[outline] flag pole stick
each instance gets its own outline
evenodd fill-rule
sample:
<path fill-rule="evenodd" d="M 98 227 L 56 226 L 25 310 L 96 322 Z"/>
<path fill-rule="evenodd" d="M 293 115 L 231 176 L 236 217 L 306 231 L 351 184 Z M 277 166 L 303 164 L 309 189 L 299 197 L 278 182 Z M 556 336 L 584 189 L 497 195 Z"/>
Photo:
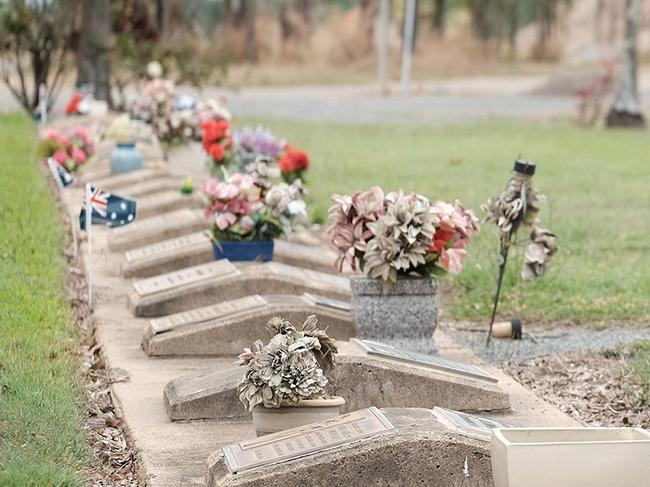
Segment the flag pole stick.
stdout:
<path fill-rule="evenodd" d="M 64 187 L 60 177 L 56 168 L 56 164 L 59 164 L 51 158 L 48 158 L 47 163 L 50 171 L 54 179 L 59 190 L 62 201 L 63 201 Z M 73 209 L 69 209 L 69 217 L 71 226 L 73 245 L 73 257 L 76 258 L 78 251 L 78 240 L 76 228 L 76 223 L 74 220 L 74 214 L 72 210 Z"/>
<path fill-rule="evenodd" d="M 88 305 L 91 306 L 92 298 L 91 268 L 92 250 L 92 217 L 91 202 L 90 183 L 87 183 L 85 193 L 85 216 L 86 230 L 88 242 L 88 259 L 86 267 L 88 290 Z"/>

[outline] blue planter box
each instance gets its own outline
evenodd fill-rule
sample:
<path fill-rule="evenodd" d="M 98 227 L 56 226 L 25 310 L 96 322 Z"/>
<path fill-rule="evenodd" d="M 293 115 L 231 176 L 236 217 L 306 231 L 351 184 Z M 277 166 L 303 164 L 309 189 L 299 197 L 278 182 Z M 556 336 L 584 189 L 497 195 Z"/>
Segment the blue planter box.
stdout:
<path fill-rule="evenodd" d="M 143 158 L 134 143 L 117 143 L 115 148 L 111 154 L 110 159 L 111 174 L 119 174 L 129 172 L 136 170 L 142 169 L 143 165 Z"/>
<path fill-rule="evenodd" d="M 215 260 L 226 259 L 233 261 L 259 261 L 264 262 L 271 261 L 273 256 L 273 250 L 274 246 L 273 241 L 220 241 L 216 243 L 213 241 L 213 254 Z"/>

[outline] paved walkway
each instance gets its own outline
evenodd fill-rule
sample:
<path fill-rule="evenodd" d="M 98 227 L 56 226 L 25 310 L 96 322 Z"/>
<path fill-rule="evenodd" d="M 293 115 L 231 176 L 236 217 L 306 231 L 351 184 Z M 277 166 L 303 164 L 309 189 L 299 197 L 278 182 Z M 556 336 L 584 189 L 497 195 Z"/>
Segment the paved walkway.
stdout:
<path fill-rule="evenodd" d="M 233 112 L 239 117 L 251 117 L 351 123 L 377 123 L 427 125 L 474 122 L 496 117 L 531 119 L 543 119 L 572 116 L 576 113 L 576 98 L 571 95 L 559 95 L 543 94 L 547 80 L 542 77 L 477 77 L 416 83 L 411 95 L 400 94 L 396 86 L 392 87 L 392 94 L 384 96 L 378 93 L 376 87 L 367 85 L 349 86 L 299 86 L 277 87 L 248 87 L 237 91 L 208 87 L 201 92 L 200 97 L 225 96 Z M 0 85 L 0 112 L 18 110 L 19 106 L 5 87 Z M 650 109 L 650 72 L 643 70 L 641 78 L 642 99 L 645 103 L 645 108 Z M 63 90 L 54 108 L 54 113 L 62 113 L 65 102 L 72 91 L 68 88 Z M 178 92 L 196 94 L 196 90 L 182 86 Z"/>

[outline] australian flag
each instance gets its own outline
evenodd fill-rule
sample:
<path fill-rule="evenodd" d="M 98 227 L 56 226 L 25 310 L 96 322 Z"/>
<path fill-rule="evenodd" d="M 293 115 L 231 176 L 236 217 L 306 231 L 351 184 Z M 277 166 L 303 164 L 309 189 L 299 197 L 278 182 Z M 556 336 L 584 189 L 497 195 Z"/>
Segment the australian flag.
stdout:
<path fill-rule="evenodd" d="M 53 159 L 49 158 L 47 162 L 49 166 L 53 176 L 57 179 L 60 184 L 60 187 L 66 187 L 74 182 L 74 178 L 63 166 Z"/>
<path fill-rule="evenodd" d="M 93 186 L 87 186 L 89 192 L 91 212 L 91 220 L 92 224 L 103 224 L 109 227 L 113 227 L 122 226 L 131 223 L 135 220 L 136 216 L 137 205 L 135 200 L 130 199 L 111 194 Z M 86 207 L 84 202 L 79 216 L 81 229 L 86 231 Z"/>

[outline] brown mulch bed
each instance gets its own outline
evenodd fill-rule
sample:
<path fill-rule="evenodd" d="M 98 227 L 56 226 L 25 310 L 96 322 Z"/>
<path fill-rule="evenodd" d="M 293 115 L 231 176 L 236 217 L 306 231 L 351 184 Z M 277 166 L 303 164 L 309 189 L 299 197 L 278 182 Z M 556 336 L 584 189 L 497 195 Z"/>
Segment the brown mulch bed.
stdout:
<path fill-rule="evenodd" d="M 644 403 L 644 389 L 640 379 L 630 371 L 630 352 L 624 348 L 613 352 L 573 352 L 542 357 L 505 365 L 504 369 L 518 381 L 544 399 L 579 421 L 589 426 L 643 427 L 650 430 L 650 404 Z"/>
<path fill-rule="evenodd" d="M 79 338 L 79 352 L 81 363 L 81 374 L 88 396 L 83 425 L 87 442 L 95 460 L 94 465 L 85 472 L 86 485 L 106 487 L 137 487 L 140 483 L 138 477 L 138 460 L 129 438 L 124 424 L 114 404 L 110 387 L 112 383 L 128 380 L 128 376 L 125 371 L 109 368 L 104 358 L 101 347 L 95 340 L 95 325 L 93 315 L 87 301 L 86 286 L 80 255 L 74 256 L 71 241 L 65 256 L 69 270 L 67 277 L 67 292 Z M 70 222 L 68 218 L 64 218 L 67 230 L 76 221 Z M 57 195 L 57 203 L 62 210 L 61 203 Z"/>

